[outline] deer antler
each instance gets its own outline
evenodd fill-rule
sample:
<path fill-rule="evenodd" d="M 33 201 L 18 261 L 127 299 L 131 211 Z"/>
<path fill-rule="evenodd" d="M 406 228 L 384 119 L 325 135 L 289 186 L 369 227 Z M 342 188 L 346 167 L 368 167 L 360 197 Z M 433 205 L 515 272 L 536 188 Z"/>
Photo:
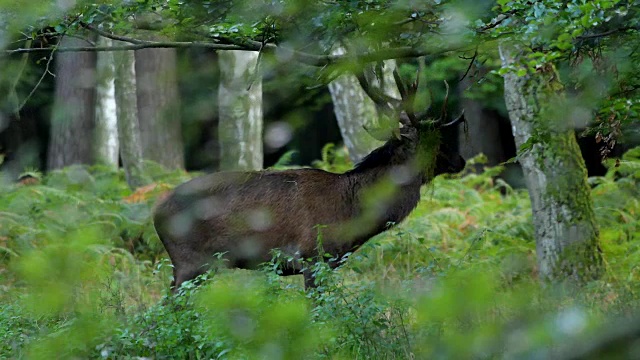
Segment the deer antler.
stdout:
<path fill-rule="evenodd" d="M 462 110 L 462 111 L 458 117 L 450 122 L 443 124 L 438 125 L 438 127 L 442 129 L 443 128 L 452 127 L 462 122 L 466 122 L 465 116 L 464 114 L 464 110 Z"/>
<path fill-rule="evenodd" d="M 393 111 L 397 111 L 402 107 L 401 101 L 385 94 L 381 89 L 371 85 L 365 76 L 364 69 L 356 74 L 358 81 L 365 92 L 371 99 L 375 103 L 377 107 Z"/>
<path fill-rule="evenodd" d="M 363 89 L 376 105 L 379 108 L 392 111 L 400 114 L 400 120 L 406 125 L 418 127 L 421 121 L 425 121 L 428 117 L 428 109 L 417 114 L 414 109 L 414 103 L 419 84 L 422 67 L 419 67 L 414 81 L 408 85 L 404 82 L 398 72 L 397 68 L 393 70 L 393 76 L 399 90 L 402 100 L 397 99 L 385 94 L 381 88 L 375 86 L 371 86 L 365 75 L 365 69 L 359 72 L 355 75 Z M 458 124 L 465 121 L 464 111 L 455 119 L 447 123 L 443 123 L 447 117 L 447 112 L 450 86 L 446 80 L 444 81 L 446 92 L 439 119 L 431 122 L 438 128 L 444 128 L 456 126 Z M 430 95 L 433 96 L 430 91 Z"/>
<path fill-rule="evenodd" d="M 446 79 L 445 78 L 444 82 L 446 90 L 445 95 L 445 99 L 444 99 L 440 117 L 439 120 L 440 121 L 444 121 L 445 118 L 446 120 L 448 103 L 449 93 L 449 85 Z"/>
<path fill-rule="evenodd" d="M 415 81 L 407 86 L 400 76 L 396 67 L 393 71 L 393 75 L 399 89 L 402 100 L 402 105 L 406 114 L 410 121 L 413 126 L 417 126 L 419 122 L 419 118 L 417 118 L 415 114 L 414 107 L 415 98 L 418 86 L 420 74 L 420 68 L 417 72 Z"/>
<path fill-rule="evenodd" d="M 415 81 L 408 86 L 405 83 L 401 78 L 396 67 L 393 71 L 393 76 L 399 90 L 401 96 L 401 100 L 392 97 L 384 93 L 382 89 L 371 85 L 365 75 L 364 70 L 356 74 L 358 80 L 363 89 L 379 108 L 392 111 L 397 113 L 404 112 L 409 119 L 409 123 L 413 126 L 418 126 L 420 118 L 415 116 L 414 105 L 415 97 L 418 87 L 420 75 L 420 68 L 417 72 Z"/>

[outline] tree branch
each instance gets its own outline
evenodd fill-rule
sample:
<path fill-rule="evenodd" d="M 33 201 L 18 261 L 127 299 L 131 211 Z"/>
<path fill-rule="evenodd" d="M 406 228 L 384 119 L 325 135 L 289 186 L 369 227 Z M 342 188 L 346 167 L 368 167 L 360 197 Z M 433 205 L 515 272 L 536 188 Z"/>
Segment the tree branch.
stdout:
<path fill-rule="evenodd" d="M 286 56 L 305 64 L 315 66 L 322 66 L 347 62 L 367 63 L 391 59 L 408 58 L 413 58 L 422 56 L 439 54 L 451 51 L 461 50 L 466 48 L 462 46 L 455 48 L 446 48 L 433 51 L 408 47 L 399 47 L 367 52 L 355 55 L 317 55 L 303 52 L 278 46 L 274 44 L 265 44 L 263 50 L 267 50 L 290 55 Z M 59 47 L 54 51 L 61 52 L 72 52 L 91 51 L 95 52 L 110 51 L 120 51 L 137 50 L 149 48 L 204 48 L 214 50 L 231 50 L 260 51 L 260 47 L 255 47 L 249 44 L 243 45 L 211 43 L 203 42 L 168 42 L 145 42 L 121 46 L 101 47 L 97 46 L 75 47 Z M 29 53 L 50 52 L 54 50 L 54 47 L 45 47 L 43 48 L 20 48 L 1 51 L 5 55 L 9 55 Z"/>
<path fill-rule="evenodd" d="M 601 33 L 587 34 L 576 37 L 576 39 L 581 40 L 604 37 L 614 34 L 618 32 L 623 32 L 629 30 L 640 30 L 640 26 L 628 26 L 626 27 L 622 27 L 608 30 Z"/>
<path fill-rule="evenodd" d="M 478 55 L 478 48 L 476 45 L 476 48 L 474 52 L 474 54 L 470 60 L 469 64 L 465 72 L 462 77 L 457 81 L 460 82 L 465 79 L 465 78 L 469 73 Z"/>
<path fill-rule="evenodd" d="M 20 119 L 20 110 L 23 108 L 20 104 L 19 98 L 16 90 L 21 79 L 28 62 L 29 54 L 25 53 L 23 55 L 17 75 L 11 85 L 9 92 L 9 98 L 15 105 L 14 110 L 14 114 L 19 121 Z M 30 47 L 32 43 L 32 40 L 27 40 L 25 44 L 28 47 Z M 48 62 L 47 67 L 48 69 Z"/>
<path fill-rule="evenodd" d="M 148 48 L 203 48 L 215 50 L 271 51 L 293 60 L 313 66 L 325 66 L 340 63 L 364 63 L 403 58 L 413 58 L 428 55 L 432 55 L 466 48 L 462 46 L 451 48 L 438 49 L 433 52 L 423 48 L 401 47 L 385 49 L 357 54 L 331 55 L 317 55 L 283 47 L 270 43 L 264 43 L 252 40 L 244 41 L 235 41 L 231 39 L 225 39 L 228 43 L 224 43 L 195 41 L 191 42 L 155 41 L 142 40 L 126 36 L 113 34 L 85 24 L 85 28 L 102 36 L 114 40 L 126 42 L 133 45 L 105 47 L 58 47 L 54 50 L 59 52 L 98 51 L 119 51 L 138 50 Z M 9 55 L 36 52 L 48 52 L 53 51 L 54 47 L 44 48 L 22 48 L 5 50 L 0 54 Z"/>
<path fill-rule="evenodd" d="M 59 42 L 52 48 L 51 54 L 50 53 L 46 63 L 45 69 L 40 77 L 38 81 L 21 103 L 15 110 L 15 113 L 19 119 L 19 112 L 23 109 L 39 87 L 45 78 L 47 74 L 49 74 L 54 77 L 56 76 L 50 71 L 50 67 L 53 59 L 54 51 L 56 53 Z"/>
<path fill-rule="evenodd" d="M 87 51 L 92 52 L 115 51 L 122 51 L 137 50 L 149 48 L 206 48 L 214 50 L 250 50 L 236 45 L 220 44 L 197 42 L 150 42 L 146 43 L 118 46 L 104 46 L 68 47 L 63 47 L 25 48 L 21 48 L 9 50 L 4 50 L 3 53 L 7 55 L 30 53 L 49 52 L 55 51 L 58 52 L 80 52 Z"/>
<path fill-rule="evenodd" d="M 124 36 L 117 35 L 97 28 L 89 24 L 84 24 L 84 22 L 81 26 L 101 36 L 114 40 L 126 42 L 133 44 L 139 44 L 154 43 L 151 41 L 142 40 Z"/>

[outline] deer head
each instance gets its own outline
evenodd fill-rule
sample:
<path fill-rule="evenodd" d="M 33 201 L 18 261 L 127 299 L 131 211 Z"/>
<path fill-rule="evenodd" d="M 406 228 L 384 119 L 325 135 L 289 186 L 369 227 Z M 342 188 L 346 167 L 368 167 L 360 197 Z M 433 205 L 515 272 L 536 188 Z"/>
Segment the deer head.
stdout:
<path fill-rule="evenodd" d="M 416 73 L 415 80 L 407 85 L 401 78 L 396 68 L 392 71 L 401 96 L 400 100 L 386 94 L 378 87 L 373 85 L 370 80 L 372 76 L 366 73 L 366 68 L 355 75 L 363 89 L 377 106 L 378 114 L 399 120 L 397 129 L 392 130 L 396 137 L 416 144 L 419 167 L 431 166 L 434 170 L 433 175 L 459 172 L 464 168 L 465 162 L 455 149 L 454 139 L 456 126 L 465 121 L 464 111 L 457 117 L 451 121 L 447 121 L 447 114 L 449 86 L 445 79 L 446 95 L 439 117 L 432 116 L 429 108 L 419 113 L 414 110 L 416 94 L 419 86 L 420 68 Z M 428 148 L 435 155 L 435 159 L 429 159 Z M 435 141 L 439 144 L 427 143 Z M 374 131 L 368 131 L 371 135 Z M 430 179 L 424 178 L 425 182 Z"/>

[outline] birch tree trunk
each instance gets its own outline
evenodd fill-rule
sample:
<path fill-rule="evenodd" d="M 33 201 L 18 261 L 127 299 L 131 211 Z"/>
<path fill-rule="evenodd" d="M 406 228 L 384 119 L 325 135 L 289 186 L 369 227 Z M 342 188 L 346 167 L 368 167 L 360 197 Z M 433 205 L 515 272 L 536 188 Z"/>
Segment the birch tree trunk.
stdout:
<path fill-rule="evenodd" d="M 262 132 L 263 123 L 262 112 L 262 81 L 257 69 L 258 52 L 234 51 L 219 51 L 220 80 L 219 93 L 219 124 L 218 131 L 220 150 L 220 170 L 256 170 L 263 168 L 263 155 Z"/>
<path fill-rule="evenodd" d="M 575 138 L 573 126 L 566 123 L 567 114 L 559 114 L 557 109 L 571 109 L 562 96 L 560 82 L 554 68 L 550 64 L 533 75 L 518 76 L 512 71 L 504 75 L 505 87 L 505 100 L 511 121 L 516 144 L 519 149 L 518 157 L 523 169 L 532 205 L 540 279 L 555 281 L 572 280 L 579 283 L 598 278 L 602 272 L 602 256 L 599 246 L 599 235 L 588 184 L 585 166 Z M 503 69 L 516 64 L 522 54 L 518 47 L 504 44 L 499 48 Z"/>
<path fill-rule="evenodd" d="M 176 49 L 144 49 L 136 51 L 135 55 L 136 65 L 138 110 L 143 154 L 145 159 L 149 159 L 172 169 L 184 168 L 184 153 L 182 137 L 181 122 L 179 111 L 179 99 L 176 68 Z"/>
<path fill-rule="evenodd" d="M 95 106 L 95 82 L 96 54 L 92 52 L 70 52 L 57 54 L 55 70 L 56 77 L 55 88 L 55 98 L 53 108 L 47 164 L 48 169 L 56 169 L 75 164 L 90 164 L 93 160 L 92 142 L 94 126 Z M 69 37 L 62 37 L 60 46 L 69 47 L 87 45 L 81 40 Z"/>
<path fill-rule="evenodd" d="M 375 104 L 364 92 L 355 76 L 347 73 L 340 76 L 328 85 L 331 96 L 336 117 L 344 143 L 348 150 L 350 158 L 355 164 L 376 148 L 382 145 L 383 141 L 377 140 L 367 133 L 365 128 L 374 128 L 378 123 L 378 116 Z M 383 69 L 384 79 L 382 86 L 386 94 L 397 98 L 401 98 L 392 73 L 396 63 L 392 60 L 387 60 Z M 335 55 L 345 54 L 345 49 L 337 46 L 331 53 Z M 375 86 L 380 84 L 371 83 Z"/>
<path fill-rule="evenodd" d="M 109 165 L 117 168 L 119 161 L 119 145 L 118 138 L 114 75 L 115 70 L 114 65 L 114 53 L 108 52 L 98 52 L 97 57 L 96 76 L 97 80 L 96 87 L 95 142 L 94 148 L 96 160 L 101 163 Z M 100 36 L 97 42 L 97 46 L 111 46 L 113 40 Z"/>
<path fill-rule="evenodd" d="M 120 146 L 120 154 L 125 172 L 127 182 L 130 188 L 134 189 L 143 185 L 147 182 L 143 172 L 143 161 L 139 127 L 137 113 L 136 79 L 135 70 L 135 60 L 133 51 L 123 51 L 119 52 L 114 52 L 115 66 L 115 96 L 117 107 L 117 127 Z"/>
<path fill-rule="evenodd" d="M 366 94 L 359 84 L 358 80 L 353 74 L 345 73 L 337 78 L 328 85 L 332 100 L 334 111 L 344 143 L 348 151 L 351 161 L 356 163 L 373 150 L 381 145 L 382 141 L 376 140 L 366 132 L 365 127 L 372 128 L 377 124 L 377 112 L 374 103 Z M 341 47 L 337 47 L 331 53 L 335 55 L 340 55 L 345 54 L 345 50 Z"/>

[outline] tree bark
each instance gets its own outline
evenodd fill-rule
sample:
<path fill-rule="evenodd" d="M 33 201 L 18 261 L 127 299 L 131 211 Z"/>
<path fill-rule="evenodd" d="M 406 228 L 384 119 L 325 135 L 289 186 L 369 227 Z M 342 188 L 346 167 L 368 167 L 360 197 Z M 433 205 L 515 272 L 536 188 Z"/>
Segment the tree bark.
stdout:
<path fill-rule="evenodd" d="M 517 76 L 513 70 L 504 75 L 505 87 L 505 100 L 511 121 L 518 152 L 518 157 L 523 169 L 532 205 L 539 271 L 541 280 L 561 281 L 568 280 L 583 282 L 600 277 L 602 271 L 602 256 L 599 246 L 599 236 L 587 179 L 586 169 L 577 144 L 572 124 L 563 123 L 567 117 L 556 110 L 569 108 L 563 97 L 557 73 L 551 65 L 546 65 L 534 75 Z M 517 66 L 522 53 L 518 47 L 502 43 L 500 53 L 503 68 Z"/>
<path fill-rule="evenodd" d="M 384 141 L 376 140 L 364 128 L 374 128 L 378 123 L 378 115 L 375 105 L 361 87 L 356 77 L 351 74 L 343 74 L 328 85 L 332 100 L 336 117 L 344 143 L 348 150 L 350 158 L 355 164 L 376 148 L 382 145 Z M 395 67 L 394 60 L 384 61 L 385 65 L 383 69 L 384 79 L 382 86 L 385 93 L 396 98 L 400 97 L 392 72 Z M 343 47 L 337 47 L 332 51 L 332 55 L 341 55 L 346 53 Z M 381 84 L 373 84 L 379 86 Z"/>
<path fill-rule="evenodd" d="M 97 66 L 96 75 L 97 79 L 96 90 L 96 111 L 95 120 L 96 124 L 95 133 L 95 155 L 98 162 L 117 168 L 119 163 L 119 147 L 117 127 L 117 120 L 114 78 L 115 69 L 114 66 L 114 54 L 111 52 L 101 52 L 97 54 Z M 99 36 L 96 46 L 112 46 L 112 40 L 104 37 Z"/>
<path fill-rule="evenodd" d="M 262 81 L 257 69 L 258 53 L 245 51 L 220 51 L 219 55 L 220 75 L 219 98 L 219 124 L 220 170 L 254 170 L 263 168 L 262 129 L 263 125 L 262 110 Z"/>
<path fill-rule="evenodd" d="M 95 105 L 95 82 L 96 54 L 91 52 L 77 52 L 73 53 L 61 53 L 57 54 L 55 69 L 56 76 L 55 89 L 55 97 L 52 115 L 47 165 L 48 169 L 56 169 L 75 164 L 89 164 L 93 162 L 92 140 L 94 127 Z M 61 47 L 86 45 L 83 41 L 75 38 L 63 37 L 60 42 Z"/>
<path fill-rule="evenodd" d="M 179 106 L 179 98 L 176 69 L 176 49 L 143 49 L 135 52 L 136 66 L 138 112 L 143 153 L 145 159 L 149 159 L 172 169 L 184 169 L 184 154 Z"/>
<path fill-rule="evenodd" d="M 115 95 L 117 107 L 117 116 L 118 120 L 117 125 L 120 148 L 120 154 L 125 172 L 127 182 L 132 190 L 147 183 L 143 170 L 143 161 L 139 127 L 137 115 L 136 80 L 135 69 L 135 60 L 133 51 L 123 51 L 121 52 L 114 52 L 115 66 Z"/>

